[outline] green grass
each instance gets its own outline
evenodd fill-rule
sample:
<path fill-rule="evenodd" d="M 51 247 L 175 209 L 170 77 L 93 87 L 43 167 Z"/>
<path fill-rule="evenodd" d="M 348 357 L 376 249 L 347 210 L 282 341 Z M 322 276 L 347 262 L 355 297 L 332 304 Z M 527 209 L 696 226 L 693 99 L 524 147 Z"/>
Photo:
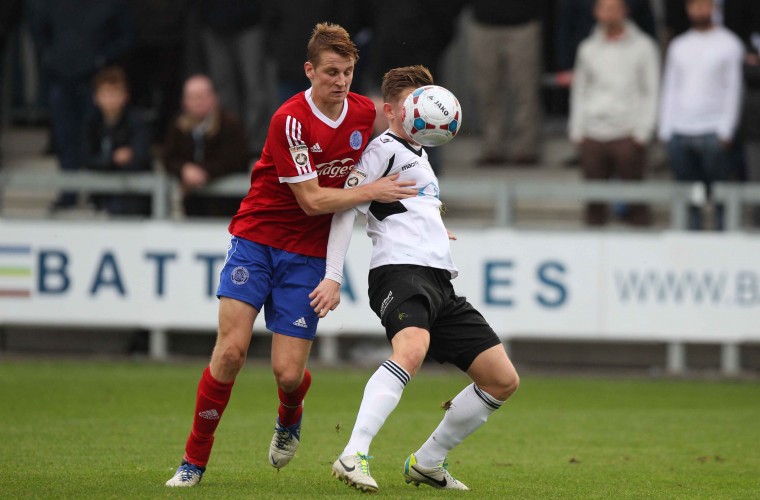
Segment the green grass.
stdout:
<path fill-rule="evenodd" d="M 218 431 L 211 463 L 200 487 L 190 490 L 169 490 L 162 485 L 178 464 L 190 426 L 195 389 L 203 365 L 158 365 L 126 362 L 0 361 L 0 498 L 278 498 L 356 497 L 361 494 L 330 477 L 330 465 L 347 441 L 369 371 L 313 369 L 314 381 L 306 403 L 302 446 L 295 461 L 278 473 L 266 461 L 275 415 L 276 393 L 272 376 L 266 367 L 247 368 L 238 379 L 231 402 Z M 477 432 L 449 455 L 450 471 L 472 488 L 471 498 L 705 498 L 758 498 L 760 494 L 760 383 L 524 376 L 519 392 Z M 408 385 L 401 403 L 372 444 L 372 472 L 380 486 L 379 496 L 435 499 L 458 494 L 405 485 L 401 472 L 404 459 L 425 440 L 442 416 L 441 403 L 456 394 L 467 382 L 459 372 L 425 371 Z"/>

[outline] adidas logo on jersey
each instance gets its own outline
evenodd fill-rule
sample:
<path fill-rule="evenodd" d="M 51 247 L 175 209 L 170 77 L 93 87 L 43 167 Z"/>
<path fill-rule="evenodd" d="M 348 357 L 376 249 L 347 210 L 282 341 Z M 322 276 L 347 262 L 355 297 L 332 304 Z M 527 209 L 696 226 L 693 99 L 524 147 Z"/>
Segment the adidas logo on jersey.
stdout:
<path fill-rule="evenodd" d="M 204 411 L 198 413 L 198 415 L 201 417 L 208 420 L 219 420 L 220 416 L 216 409 L 212 409 Z"/>
<path fill-rule="evenodd" d="M 323 152 L 318 142 L 316 143 L 310 147 L 310 151 L 313 153 L 321 153 Z"/>
<path fill-rule="evenodd" d="M 299 319 L 292 323 L 294 325 L 303 328 L 308 328 L 308 326 L 306 322 L 304 317 L 299 318 Z"/>

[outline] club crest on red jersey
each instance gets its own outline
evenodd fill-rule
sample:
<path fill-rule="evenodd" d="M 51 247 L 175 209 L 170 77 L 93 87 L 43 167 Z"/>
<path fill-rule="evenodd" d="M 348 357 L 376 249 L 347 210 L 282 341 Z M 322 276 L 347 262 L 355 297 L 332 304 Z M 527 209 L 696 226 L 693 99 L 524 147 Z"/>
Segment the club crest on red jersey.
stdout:
<path fill-rule="evenodd" d="M 361 133 L 357 130 L 356 130 L 354 131 L 353 131 L 350 137 L 350 142 L 349 140 L 350 145 L 354 150 L 358 150 L 361 148 L 362 144 L 362 137 Z"/>

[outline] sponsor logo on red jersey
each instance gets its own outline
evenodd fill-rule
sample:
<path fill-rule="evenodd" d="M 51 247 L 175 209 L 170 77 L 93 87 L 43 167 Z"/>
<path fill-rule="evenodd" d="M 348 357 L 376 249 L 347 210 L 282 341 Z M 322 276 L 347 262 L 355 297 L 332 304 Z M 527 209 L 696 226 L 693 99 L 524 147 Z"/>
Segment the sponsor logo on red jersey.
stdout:
<path fill-rule="evenodd" d="M 316 165 L 318 175 L 325 177 L 334 178 L 346 177 L 349 173 L 355 164 L 354 158 L 345 158 L 344 159 Z"/>

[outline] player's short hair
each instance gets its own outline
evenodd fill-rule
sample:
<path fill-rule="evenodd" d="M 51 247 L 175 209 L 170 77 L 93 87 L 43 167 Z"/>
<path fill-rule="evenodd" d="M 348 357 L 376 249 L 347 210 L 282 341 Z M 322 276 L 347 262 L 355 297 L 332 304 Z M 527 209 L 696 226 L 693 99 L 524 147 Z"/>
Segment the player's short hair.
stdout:
<path fill-rule="evenodd" d="M 98 90 L 102 85 L 113 85 L 122 87 L 125 92 L 129 90 L 127 77 L 125 72 L 120 66 L 110 66 L 104 68 L 97 72 L 93 78 L 93 86 L 94 90 Z"/>
<path fill-rule="evenodd" d="M 355 64 L 359 59 L 358 50 L 347 31 L 338 24 L 328 23 L 318 23 L 315 27 L 307 46 L 307 60 L 312 63 L 315 67 L 319 65 L 319 59 L 321 52 L 330 51 L 346 57 L 352 58 Z"/>
<path fill-rule="evenodd" d="M 433 78 L 428 68 L 422 65 L 410 66 L 395 68 L 388 71 L 383 77 L 381 91 L 384 102 L 390 102 L 398 98 L 403 91 L 410 88 L 415 88 L 434 84 Z"/>

